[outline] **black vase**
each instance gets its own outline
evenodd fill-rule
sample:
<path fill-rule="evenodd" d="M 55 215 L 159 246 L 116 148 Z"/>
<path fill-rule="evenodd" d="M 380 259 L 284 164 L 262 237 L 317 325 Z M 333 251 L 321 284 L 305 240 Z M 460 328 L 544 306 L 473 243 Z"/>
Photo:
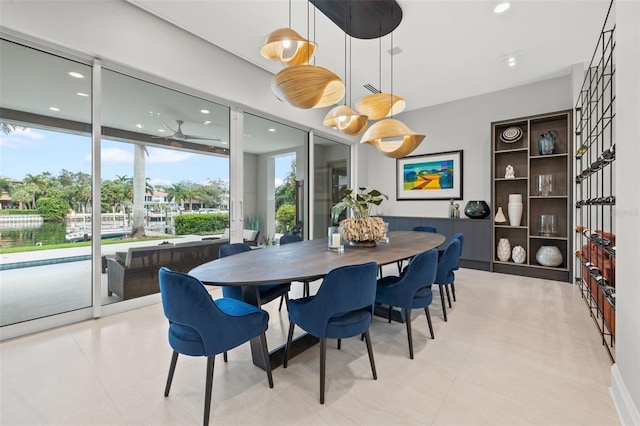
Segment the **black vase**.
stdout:
<path fill-rule="evenodd" d="M 483 219 L 489 216 L 490 212 L 490 209 L 488 205 L 485 201 L 469 201 L 465 207 L 464 212 L 467 217 L 471 219 Z"/>

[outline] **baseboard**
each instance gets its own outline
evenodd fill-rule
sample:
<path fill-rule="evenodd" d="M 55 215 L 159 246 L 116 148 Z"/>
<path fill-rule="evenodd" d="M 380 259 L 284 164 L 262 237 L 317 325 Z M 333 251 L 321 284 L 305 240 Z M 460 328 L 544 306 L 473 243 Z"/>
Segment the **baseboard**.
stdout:
<path fill-rule="evenodd" d="M 611 383 L 610 392 L 621 423 L 624 426 L 629 426 L 640 425 L 640 413 L 634 403 L 626 387 L 618 369 L 617 364 L 614 364 L 611 369 Z"/>

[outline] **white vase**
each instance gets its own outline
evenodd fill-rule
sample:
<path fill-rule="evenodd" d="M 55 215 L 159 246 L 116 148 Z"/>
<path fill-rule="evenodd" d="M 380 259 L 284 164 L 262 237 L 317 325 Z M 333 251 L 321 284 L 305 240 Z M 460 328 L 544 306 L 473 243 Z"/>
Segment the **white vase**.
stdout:
<path fill-rule="evenodd" d="M 515 263 L 521 264 L 525 262 L 526 260 L 526 253 L 525 249 L 521 246 L 515 246 L 512 251 L 512 258 Z"/>
<path fill-rule="evenodd" d="M 506 223 L 507 221 L 506 217 L 505 217 L 503 212 L 502 207 L 499 207 L 494 220 L 497 223 Z"/>
<path fill-rule="evenodd" d="M 544 266 L 555 267 L 560 266 L 563 261 L 563 257 L 561 252 L 559 248 L 555 246 L 541 246 L 538 250 L 536 254 L 536 259 L 539 264 Z"/>
<path fill-rule="evenodd" d="M 509 203 L 522 203 L 522 194 L 518 193 L 511 193 L 513 194 L 509 194 L 508 204 Z"/>
<path fill-rule="evenodd" d="M 510 202 L 508 205 L 508 214 L 510 226 L 520 226 L 523 210 L 523 203 L 516 203 Z"/>
<path fill-rule="evenodd" d="M 498 243 L 497 250 L 497 256 L 498 260 L 505 262 L 509 260 L 511 255 L 511 249 L 509 240 L 506 238 L 500 238 Z"/>

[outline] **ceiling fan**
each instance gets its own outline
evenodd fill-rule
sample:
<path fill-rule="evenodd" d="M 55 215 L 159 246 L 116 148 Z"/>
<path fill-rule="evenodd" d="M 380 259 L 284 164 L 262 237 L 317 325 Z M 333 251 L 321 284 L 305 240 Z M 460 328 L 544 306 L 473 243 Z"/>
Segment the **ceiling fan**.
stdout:
<path fill-rule="evenodd" d="M 189 140 L 204 140 L 217 141 L 221 141 L 221 139 L 213 138 L 209 138 L 192 135 L 187 134 L 183 133 L 181 127 L 184 122 L 183 120 L 176 120 L 177 125 L 178 125 L 177 129 L 172 129 L 170 126 L 163 122 L 162 123 L 165 127 L 174 132 L 173 135 L 163 136 L 153 136 L 152 138 L 172 139 L 184 141 Z"/>

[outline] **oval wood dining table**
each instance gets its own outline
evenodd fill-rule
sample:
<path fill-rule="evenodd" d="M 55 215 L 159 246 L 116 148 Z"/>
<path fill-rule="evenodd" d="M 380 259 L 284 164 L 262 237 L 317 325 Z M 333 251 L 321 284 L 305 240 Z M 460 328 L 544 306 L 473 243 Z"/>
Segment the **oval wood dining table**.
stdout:
<path fill-rule="evenodd" d="M 285 283 L 295 281 L 310 281 L 322 278 L 330 271 L 339 267 L 374 262 L 381 266 L 410 258 L 420 253 L 440 246 L 445 240 L 444 236 L 436 233 L 405 231 L 397 231 L 388 233 L 388 242 L 378 242 L 376 247 L 368 248 L 345 246 L 344 252 L 340 253 L 329 250 L 326 238 L 311 240 L 276 246 L 271 246 L 214 260 L 198 266 L 190 271 L 189 275 L 196 277 L 206 285 L 227 286 L 242 286 L 243 299 L 248 303 L 258 306 L 257 289 L 258 285 Z M 318 339 L 305 333 L 293 342 L 291 356 L 295 356 L 316 343 Z M 260 341 L 257 337 L 251 341 L 253 364 L 265 369 Z M 272 368 L 279 366 L 283 361 L 284 345 L 269 353 Z"/>

